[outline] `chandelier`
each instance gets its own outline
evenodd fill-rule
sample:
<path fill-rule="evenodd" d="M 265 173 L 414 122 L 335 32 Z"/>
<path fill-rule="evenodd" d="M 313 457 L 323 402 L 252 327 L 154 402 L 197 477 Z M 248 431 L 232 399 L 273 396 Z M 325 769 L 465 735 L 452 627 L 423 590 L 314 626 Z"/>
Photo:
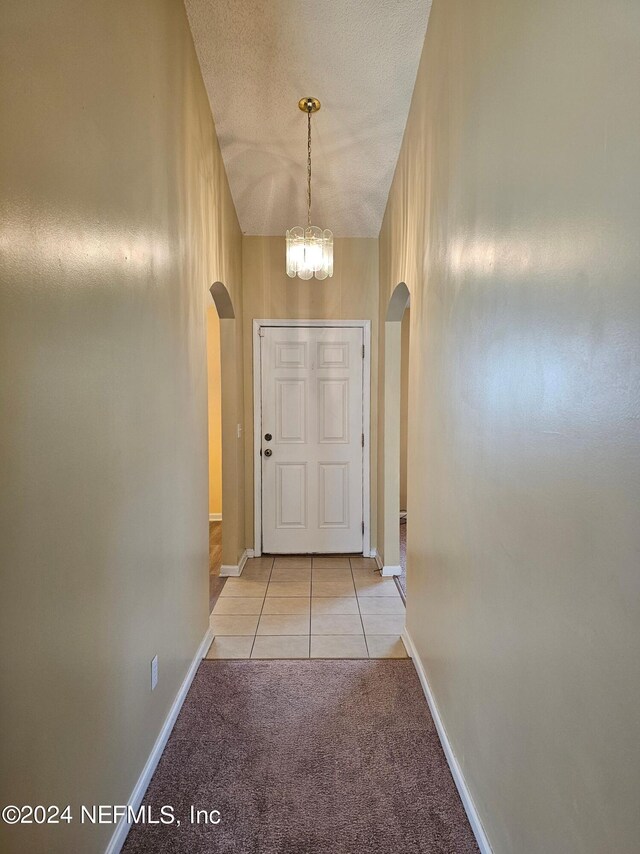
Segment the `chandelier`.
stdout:
<path fill-rule="evenodd" d="M 330 230 L 311 225 L 311 115 L 320 109 L 321 105 L 317 98 L 308 97 L 300 100 L 298 104 L 299 109 L 307 113 L 308 133 L 307 158 L 307 227 L 296 226 L 286 231 L 286 259 L 287 275 L 292 278 L 298 277 L 304 280 L 311 279 L 314 275 L 318 280 L 333 276 L 333 235 Z"/>

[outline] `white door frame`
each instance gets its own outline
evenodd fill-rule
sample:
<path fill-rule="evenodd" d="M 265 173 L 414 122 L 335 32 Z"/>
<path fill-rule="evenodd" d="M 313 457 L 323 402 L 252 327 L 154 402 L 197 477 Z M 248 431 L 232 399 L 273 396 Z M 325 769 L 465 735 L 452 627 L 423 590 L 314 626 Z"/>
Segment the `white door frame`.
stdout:
<path fill-rule="evenodd" d="M 371 461 L 370 438 L 371 396 L 370 378 L 371 370 L 371 320 L 297 320 L 253 319 L 253 420 L 254 442 L 254 555 L 258 558 L 262 553 L 262 470 L 260 452 L 262 444 L 261 423 L 261 388 L 260 329 L 266 327 L 297 327 L 362 328 L 365 351 L 363 363 L 363 427 L 364 437 L 363 460 L 363 519 L 364 523 L 363 544 L 363 556 L 370 557 L 370 527 L 371 517 L 370 494 L 370 473 Z"/>

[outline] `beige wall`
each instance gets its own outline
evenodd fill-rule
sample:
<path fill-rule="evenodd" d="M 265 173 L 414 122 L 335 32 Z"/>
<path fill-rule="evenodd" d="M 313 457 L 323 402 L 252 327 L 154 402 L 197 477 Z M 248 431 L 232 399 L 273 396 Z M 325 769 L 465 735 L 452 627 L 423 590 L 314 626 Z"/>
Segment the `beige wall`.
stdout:
<path fill-rule="evenodd" d="M 207 312 L 207 334 L 206 338 L 207 352 L 208 394 L 209 478 L 209 514 L 222 514 L 222 433 L 221 410 L 221 382 L 220 321 L 215 307 L 208 307 Z"/>
<path fill-rule="evenodd" d="M 0 141 L 3 268 L 0 293 L 2 484 L 1 496 L 0 701 L 0 803 L 115 804 L 126 802 L 208 625 L 207 428 L 205 313 L 208 286 L 218 278 L 227 284 L 240 312 L 241 238 L 182 4 L 179 0 L 27 2 L 8 0 L 3 5 L 0 45 L 0 111 L 5 120 Z M 113 829 L 75 823 L 69 826 L 0 828 L 2 852 L 100 852 Z M 159 685 L 150 693 L 150 660 L 159 654 Z M 242 365 L 241 328 L 236 363 Z"/>
<path fill-rule="evenodd" d="M 222 454 L 222 502 L 224 510 L 224 520 L 222 528 L 222 564 L 238 566 L 245 549 L 245 480 L 243 432 L 244 418 L 243 408 L 244 396 L 242 314 L 242 295 L 239 287 L 233 297 L 235 315 L 234 319 L 221 319 L 220 324 Z M 241 281 L 240 274 L 234 274 L 234 281 Z"/>
<path fill-rule="evenodd" d="M 635 0 L 564 2 L 516 0 L 435 0 L 403 145 L 381 234 L 381 312 L 395 284 L 405 280 L 411 291 L 411 388 L 409 427 L 408 627 L 424 665 L 448 734 L 496 854 L 633 854 L 640 834 L 637 805 L 640 761 L 640 601 L 638 594 L 640 475 L 640 264 L 639 260 L 640 8 Z"/>
<path fill-rule="evenodd" d="M 376 449 L 378 356 L 377 352 L 378 302 L 378 243 L 377 239 L 339 238 L 334 239 L 334 276 L 330 279 L 305 281 L 287 278 L 285 266 L 285 237 L 245 237 L 243 242 L 244 349 L 245 381 L 244 395 L 246 431 L 245 451 L 246 491 L 246 543 L 252 547 L 254 542 L 253 515 L 253 386 L 252 319 L 339 319 L 372 321 L 371 387 L 371 448 Z M 372 465 L 371 476 L 372 518 L 371 544 L 374 548 L 376 541 L 376 466 Z"/>
<path fill-rule="evenodd" d="M 408 449 L 407 443 L 408 435 L 408 410 L 409 388 L 409 354 L 410 332 L 410 310 L 406 308 L 401 324 L 401 388 L 400 411 L 401 415 L 400 426 L 400 510 L 407 510 L 407 483 Z"/>

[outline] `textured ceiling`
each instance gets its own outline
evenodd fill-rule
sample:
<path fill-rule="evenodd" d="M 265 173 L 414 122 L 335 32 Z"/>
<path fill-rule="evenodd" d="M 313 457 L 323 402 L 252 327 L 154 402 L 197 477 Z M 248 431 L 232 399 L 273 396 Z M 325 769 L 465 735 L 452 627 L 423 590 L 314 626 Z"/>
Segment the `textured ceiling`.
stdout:
<path fill-rule="evenodd" d="M 323 109 L 312 118 L 313 148 L 313 224 L 332 229 L 336 236 L 377 237 L 403 134 L 427 24 L 430 0 L 203 0 L 185 0 L 187 10 L 241 227 L 247 235 L 279 235 L 293 225 L 306 223 L 306 116 L 298 110 L 297 101 L 307 94 L 321 99 Z"/>

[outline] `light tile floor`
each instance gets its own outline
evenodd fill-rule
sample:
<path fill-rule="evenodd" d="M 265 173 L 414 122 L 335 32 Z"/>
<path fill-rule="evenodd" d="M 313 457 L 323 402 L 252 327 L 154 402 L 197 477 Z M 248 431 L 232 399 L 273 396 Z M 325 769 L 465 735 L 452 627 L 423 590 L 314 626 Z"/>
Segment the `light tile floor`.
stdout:
<path fill-rule="evenodd" d="M 227 579 L 209 620 L 215 637 L 206 656 L 210 659 L 341 658 L 403 658 L 407 655 L 400 636 L 404 626 L 405 611 L 403 602 L 393 579 L 381 578 L 374 559 L 323 556 L 303 557 L 262 557 L 248 561 L 241 577 Z"/>

